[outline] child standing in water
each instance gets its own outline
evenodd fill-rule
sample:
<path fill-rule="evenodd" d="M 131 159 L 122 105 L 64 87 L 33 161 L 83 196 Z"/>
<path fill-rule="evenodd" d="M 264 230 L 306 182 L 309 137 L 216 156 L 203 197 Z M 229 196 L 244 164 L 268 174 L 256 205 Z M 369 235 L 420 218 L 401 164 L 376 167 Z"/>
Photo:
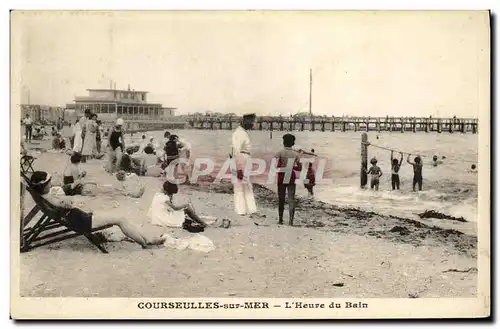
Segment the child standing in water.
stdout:
<path fill-rule="evenodd" d="M 443 164 L 443 161 L 439 160 L 438 161 L 438 157 L 439 156 L 435 155 L 434 154 L 433 159 L 432 165 L 435 167 L 437 167 L 439 165 Z"/>
<path fill-rule="evenodd" d="M 413 162 L 410 161 L 410 155 L 412 154 L 408 154 L 407 162 L 411 165 L 413 166 L 414 175 L 413 178 L 413 190 L 415 193 L 416 189 L 416 185 L 418 184 L 419 191 L 423 190 L 422 189 L 422 185 L 423 181 L 422 172 L 423 165 L 420 157 L 418 156 L 415 157 Z"/>
<path fill-rule="evenodd" d="M 392 190 L 396 190 L 395 189 L 399 190 L 400 188 L 400 183 L 399 172 L 403 159 L 403 154 L 404 153 L 400 152 L 401 157 L 399 161 L 393 157 L 393 155 L 394 151 L 391 151 L 391 178 Z"/>
<path fill-rule="evenodd" d="M 381 168 L 377 166 L 377 162 L 378 162 L 376 158 L 372 158 L 370 162 L 372 166 L 370 168 L 367 172 L 367 174 L 371 176 L 370 185 L 371 189 L 375 188 L 376 191 L 380 190 L 379 189 L 379 184 L 380 178 L 383 174 Z"/>
<path fill-rule="evenodd" d="M 304 187 L 308 190 L 309 196 L 310 198 L 314 197 L 314 193 L 313 189 L 315 185 L 315 172 L 312 166 L 312 162 L 310 163 L 309 163 L 307 172 L 306 177 L 306 179 L 304 183 Z"/>

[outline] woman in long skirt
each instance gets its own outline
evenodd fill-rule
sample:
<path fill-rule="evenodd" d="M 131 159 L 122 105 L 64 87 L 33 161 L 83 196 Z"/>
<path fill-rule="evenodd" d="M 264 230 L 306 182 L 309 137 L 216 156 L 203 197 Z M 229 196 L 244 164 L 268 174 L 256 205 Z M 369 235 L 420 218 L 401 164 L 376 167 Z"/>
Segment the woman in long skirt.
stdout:
<path fill-rule="evenodd" d="M 73 135 L 74 139 L 73 146 L 73 151 L 75 152 L 79 152 L 79 154 L 82 150 L 83 143 L 82 136 L 82 129 L 80 121 L 80 119 L 77 119 L 77 120 L 73 127 Z"/>
<path fill-rule="evenodd" d="M 87 159 L 91 158 L 95 153 L 96 149 L 96 136 L 97 126 L 96 122 L 97 116 L 96 114 L 92 114 L 90 118 L 91 119 L 86 120 L 86 124 L 85 122 L 86 127 L 85 129 L 86 131 L 83 144 L 82 155 Z"/>

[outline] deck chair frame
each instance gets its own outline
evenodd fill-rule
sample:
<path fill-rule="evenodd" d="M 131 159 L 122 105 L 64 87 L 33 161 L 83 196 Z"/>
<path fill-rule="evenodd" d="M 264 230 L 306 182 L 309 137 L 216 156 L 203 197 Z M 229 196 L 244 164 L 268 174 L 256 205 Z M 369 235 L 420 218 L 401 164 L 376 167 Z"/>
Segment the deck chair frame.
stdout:
<path fill-rule="evenodd" d="M 24 173 L 30 173 L 34 172 L 33 163 L 36 159 L 35 157 L 29 155 L 25 155 L 21 157 L 20 161 L 21 171 Z"/>
<path fill-rule="evenodd" d="M 24 180 L 23 184 L 25 189 L 31 196 L 35 202 L 35 206 L 31 210 L 26 216 L 21 218 L 20 233 L 20 251 L 25 252 L 41 246 L 47 245 L 84 235 L 83 236 L 91 243 L 99 249 L 103 253 L 108 253 L 94 233 L 113 226 L 108 225 L 97 228 L 88 233 L 79 233 L 74 231 L 66 221 L 66 217 L 70 210 L 54 206 L 35 191 L 33 189 L 28 182 L 27 177 L 23 172 L 21 175 Z M 27 227 L 31 220 L 41 211 L 41 216 L 33 226 Z"/>

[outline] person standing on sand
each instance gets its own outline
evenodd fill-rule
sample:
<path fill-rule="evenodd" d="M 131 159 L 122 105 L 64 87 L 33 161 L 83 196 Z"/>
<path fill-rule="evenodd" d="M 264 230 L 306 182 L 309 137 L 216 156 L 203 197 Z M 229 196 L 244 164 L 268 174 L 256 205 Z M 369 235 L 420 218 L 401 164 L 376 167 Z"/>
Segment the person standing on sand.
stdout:
<path fill-rule="evenodd" d="M 293 227 L 295 209 L 296 177 L 295 171 L 299 171 L 302 170 L 302 165 L 300 161 L 299 153 L 292 149 L 295 143 L 295 136 L 291 134 L 285 134 L 283 137 L 283 144 L 284 148 L 277 153 L 274 157 L 278 160 L 277 165 L 278 168 L 283 168 L 288 167 L 288 162 L 292 163 L 290 179 L 286 182 L 285 179 L 286 171 L 278 172 L 278 177 L 277 186 L 279 203 L 278 208 L 279 220 L 279 224 L 282 225 L 286 194 L 288 193 L 289 211 L 289 225 Z"/>
<path fill-rule="evenodd" d="M 100 120 L 96 120 L 97 127 L 96 132 L 96 150 L 97 154 L 101 154 L 102 138 L 102 123 Z"/>
<path fill-rule="evenodd" d="M 251 215 L 257 211 L 252 184 L 248 176 L 245 175 L 245 168 L 250 157 L 251 143 L 247 130 L 252 129 L 255 119 L 255 114 L 244 114 L 240 125 L 235 130 L 232 135 L 232 150 L 231 157 L 236 161 L 236 179 L 233 179 L 234 203 L 235 212 L 240 215 Z"/>
<path fill-rule="evenodd" d="M 23 119 L 23 123 L 25 126 L 25 132 L 26 142 L 30 143 L 32 139 L 32 134 L 33 128 L 32 126 L 33 122 L 29 114 L 26 114 L 25 118 Z"/>
<path fill-rule="evenodd" d="M 123 152 L 125 149 L 125 145 L 124 141 L 122 128 L 123 124 L 123 119 L 118 118 L 115 125 L 113 129 L 109 135 L 108 142 L 108 163 L 107 167 L 108 171 L 112 172 L 120 170 L 121 161 Z M 116 164 L 114 165 L 113 163 L 116 158 Z"/>
<path fill-rule="evenodd" d="M 91 119 L 90 118 L 91 113 L 89 109 L 86 109 L 84 113 L 84 116 L 80 118 L 80 124 L 82 131 L 81 138 L 82 136 L 82 146 L 80 150 L 78 152 L 82 153 L 82 156 L 83 155 L 83 148 L 85 144 L 87 131 L 87 121 Z M 83 156 L 82 157 L 82 163 L 84 163 L 86 162 L 86 158 L 87 157 Z"/>
<path fill-rule="evenodd" d="M 83 135 L 82 127 L 80 122 L 82 118 L 78 118 L 75 123 L 73 127 L 73 151 L 76 152 L 81 152 L 83 144 L 82 133 Z"/>
<path fill-rule="evenodd" d="M 95 155 L 96 151 L 96 144 L 97 122 L 96 124 L 97 114 L 90 114 L 88 119 L 85 124 L 85 136 L 82 151 L 82 162 L 85 162 L 86 159 L 91 159 Z"/>

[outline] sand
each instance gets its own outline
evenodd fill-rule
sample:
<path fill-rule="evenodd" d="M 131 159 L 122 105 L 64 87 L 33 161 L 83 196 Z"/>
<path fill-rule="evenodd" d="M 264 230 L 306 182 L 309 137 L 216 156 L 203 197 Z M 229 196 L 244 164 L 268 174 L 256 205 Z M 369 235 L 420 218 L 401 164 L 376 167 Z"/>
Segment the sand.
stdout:
<path fill-rule="evenodd" d="M 193 186 L 181 186 L 180 191 L 181 198 L 190 198 L 199 214 L 231 218 L 232 228 L 209 228 L 203 234 L 214 242 L 216 249 L 208 253 L 163 247 L 146 250 L 129 241 L 109 242 L 105 244 L 110 254 L 103 254 L 81 237 L 42 247 L 21 254 L 20 288 L 22 296 L 44 297 L 330 297 L 391 297 L 395 298 L 452 297 L 474 297 L 477 292 L 477 279 L 476 236 L 459 231 L 460 222 L 452 222 L 453 229 L 434 226 L 431 219 L 418 221 L 339 207 L 321 202 L 299 199 L 295 227 L 277 225 L 276 195 L 262 186 L 254 186 L 260 214 L 252 218 L 236 216 L 233 210 L 231 184 L 216 185 L 204 182 Z M 191 235 L 179 229 L 165 229 L 149 226 L 146 214 L 153 196 L 161 187 L 160 179 L 140 177 L 141 182 L 147 187 L 144 195 L 138 199 L 122 196 L 101 195 L 96 197 L 75 196 L 75 202 L 85 209 L 102 210 L 110 209 L 124 215 L 153 233 L 167 231 L 178 236 Z M 43 152 L 36 155 L 35 168 L 52 172 L 56 184 L 69 158 L 65 154 Z M 102 184 L 111 184 L 115 178 L 103 171 L 103 160 L 90 160 L 84 167 L 92 178 Z M 31 209 L 33 202 L 28 195 L 25 201 L 25 211 Z M 46 140 L 36 146 L 43 150 Z"/>

